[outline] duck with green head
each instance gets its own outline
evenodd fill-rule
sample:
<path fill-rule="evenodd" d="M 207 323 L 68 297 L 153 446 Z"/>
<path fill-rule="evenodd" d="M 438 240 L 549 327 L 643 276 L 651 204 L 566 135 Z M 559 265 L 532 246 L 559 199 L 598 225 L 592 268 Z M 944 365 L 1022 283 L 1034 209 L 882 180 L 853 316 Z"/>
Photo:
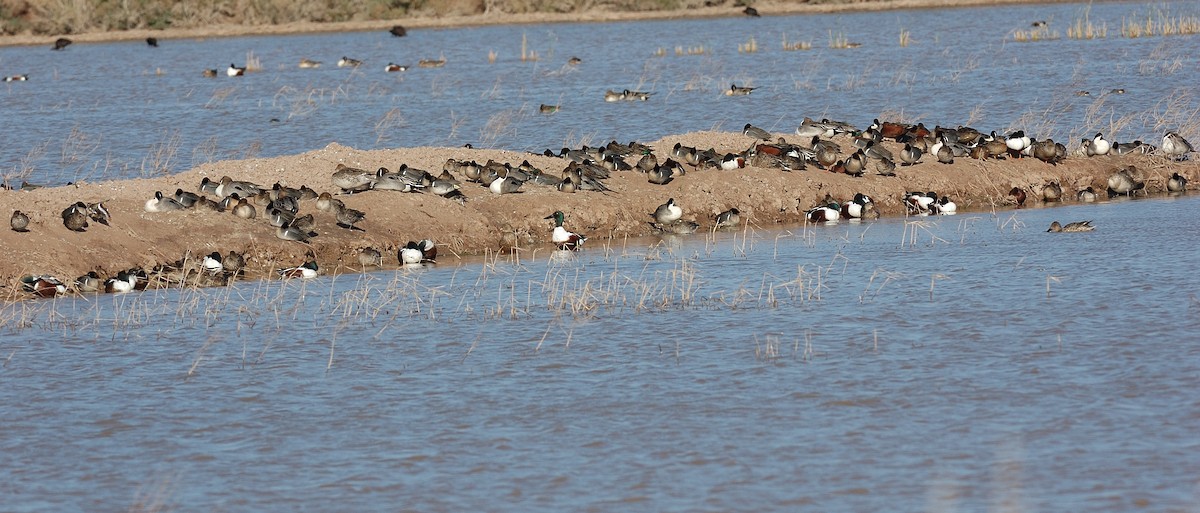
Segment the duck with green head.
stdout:
<path fill-rule="evenodd" d="M 555 223 L 551 236 L 551 240 L 559 250 L 579 250 L 588 237 L 569 231 L 563 227 L 565 215 L 562 211 L 555 211 L 554 213 L 544 219 L 553 219 Z"/>

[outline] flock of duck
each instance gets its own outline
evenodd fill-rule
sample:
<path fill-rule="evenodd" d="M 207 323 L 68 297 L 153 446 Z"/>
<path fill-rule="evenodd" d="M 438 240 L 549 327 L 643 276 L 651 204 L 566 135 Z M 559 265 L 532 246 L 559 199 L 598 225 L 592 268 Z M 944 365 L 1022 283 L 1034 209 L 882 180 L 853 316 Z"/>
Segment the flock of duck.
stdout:
<path fill-rule="evenodd" d="M 464 183 L 477 183 L 494 195 L 521 193 L 525 187 L 543 187 L 567 193 L 612 191 L 606 182 L 613 173 L 642 173 L 649 184 L 665 185 L 690 173 L 705 170 L 735 170 L 749 166 L 793 172 L 811 168 L 861 177 L 872 171 L 881 176 L 895 176 L 897 166 L 914 166 L 930 159 L 948 165 L 957 158 L 996 159 L 1033 158 L 1054 166 L 1070 158 L 1137 153 L 1160 155 L 1173 160 L 1187 159 L 1194 147 L 1176 132 L 1167 132 L 1159 147 L 1139 141 L 1120 143 L 1106 140 L 1101 133 L 1082 141 L 1074 152 L 1052 139 L 1036 140 L 1019 131 L 1002 136 L 965 127 L 950 128 L 875 121 L 863 131 L 845 122 L 805 119 L 797 129 L 795 143 L 748 123 L 741 132 L 754 141 L 743 152 L 721 152 L 675 144 L 662 162 L 651 147 L 636 142 L 575 149 L 546 150 L 540 155 L 565 160 L 561 170 L 546 171 L 531 164 L 527 158 L 518 164 L 490 160 L 485 164 L 448 158 L 439 175 L 403 164 L 394 171 L 381 167 L 373 171 L 337 164 L 329 178 L 338 195 L 386 191 L 393 193 L 431 193 L 465 205 Z M 144 211 L 154 213 L 193 209 L 227 213 L 245 219 L 264 219 L 278 239 L 307 245 L 316 236 L 314 215 L 331 216 L 339 228 L 354 231 L 368 213 L 349 207 L 331 192 L 319 193 L 308 187 L 292 188 L 279 183 L 266 186 L 225 176 L 217 181 L 204 177 L 195 192 L 178 189 L 171 195 L 158 191 L 144 203 Z M 149 269 L 127 269 L 105 279 L 92 272 L 76 279 L 70 286 L 49 275 L 30 275 L 21 279 L 26 290 L 40 296 L 54 296 L 71 290 L 121 292 L 153 286 L 223 285 L 243 273 L 244 255 L 231 252 L 194 258 L 189 253 L 177 261 Z M 803 211 L 810 223 L 879 218 L 873 199 L 860 192 L 842 200 L 827 194 L 823 201 Z M 685 217 L 683 208 L 673 197 L 647 214 L 649 228 L 660 233 L 689 234 L 699 230 L 701 224 Z M 957 205 L 949 196 L 931 191 L 904 192 L 902 199 L 909 215 L 945 215 L 957 213 Z M 75 202 L 62 210 L 62 224 L 71 231 L 85 231 L 90 221 L 108 225 L 110 210 L 102 203 Z M 549 240 L 560 250 L 580 250 L 589 237 L 566 228 L 566 213 L 556 210 L 545 218 L 552 221 Z M 1107 195 L 1133 195 L 1145 189 L 1136 167 L 1127 166 L 1114 171 L 1107 181 Z M 436 258 L 436 245 L 428 239 L 408 242 L 395 253 L 399 265 L 430 263 Z M 713 230 L 739 227 L 742 213 L 733 205 L 711 219 Z M 312 250 L 306 263 L 277 271 L 281 277 L 312 277 L 319 272 Z M 1059 201 L 1064 194 L 1060 183 L 1051 182 L 1039 187 L 1042 201 Z M 375 248 L 361 248 L 358 261 L 365 266 L 383 264 L 383 255 Z M 1088 221 L 1051 225 L 1050 232 L 1080 232 L 1094 229 Z M 11 228 L 19 233 L 30 230 L 29 216 L 17 210 L 11 216 Z M 1176 172 L 1165 184 L 1169 191 L 1186 191 L 1187 180 Z M 1027 199 L 1025 189 L 1015 186 L 1009 194 L 1019 209 Z M 1080 201 L 1094 201 L 1097 195 L 1091 187 L 1076 193 Z M 511 233 L 501 235 L 502 250 L 517 246 Z M 903 145 L 895 152 L 886 148 L 884 141 Z M 302 206 L 312 204 L 311 211 L 301 214 Z"/>
<path fill-rule="evenodd" d="M 520 163 L 447 160 L 439 175 L 402 164 L 394 172 L 382 166 L 374 171 L 337 164 L 329 178 L 338 195 L 385 191 L 404 193 L 431 193 L 465 205 L 464 183 L 475 182 L 495 195 L 520 193 L 527 184 L 568 192 L 611 192 L 605 182 L 615 171 L 644 173 L 648 184 L 664 185 L 689 173 L 707 169 L 733 170 L 749 166 L 793 172 L 811 168 L 860 177 L 872 169 L 877 175 L 894 176 L 896 167 L 917 165 L 928 155 L 945 165 L 955 158 L 1034 158 L 1055 166 L 1072 156 L 1088 157 L 1111 154 L 1154 153 L 1175 160 L 1186 159 L 1194 147 L 1176 132 L 1167 133 L 1158 147 L 1138 141 L 1127 143 L 1108 142 L 1101 134 L 1084 140 L 1073 153 L 1050 139 L 1038 141 L 1018 131 L 1002 136 L 965 127 L 948 128 L 875 121 L 863 131 L 845 122 L 805 119 L 795 132 L 799 139 L 794 143 L 747 123 L 741 133 L 755 141 L 744 151 L 723 153 L 675 144 L 661 163 L 651 147 L 636 142 L 575 149 L 545 150 L 542 155 L 566 160 L 560 172 L 543 171 L 525 159 Z M 291 188 L 278 182 L 268 187 L 225 176 L 218 180 L 202 179 L 195 192 L 178 189 L 171 195 L 158 191 L 144 203 L 144 211 L 154 213 L 193 209 L 232 214 L 243 219 L 264 219 L 279 239 L 305 245 L 316 236 L 314 215 L 331 216 L 340 229 L 363 231 L 356 225 L 367 213 L 349 207 L 330 192 L 319 193 L 309 187 Z M 225 285 L 244 273 L 245 256 L 232 251 L 195 258 L 189 253 L 177 261 L 146 269 L 130 268 L 105 279 L 92 270 L 69 285 L 50 275 L 29 275 L 20 279 L 26 291 L 47 298 L 68 292 L 125 292 L 149 287 Z M 861 192 L 843 201 L 828 195 L 804 213 L 810 223 L 879 218 L 873 199 Z M 650 228 L 661 233 L 690 234 L 700 229 L 700 223 L 685 218 L 682 206 L 671 197 L 648 214 Z M 111 215 L 104 203 L 73 202 L 61 212 L 63 225 L 71 231 L 86 231 L 90 221 L 108 225 Z M 951 197 L 930 192 L 905 192 L 902 199 L 909 215 L 950 215 L 958 210 Z M 558 250 L 580 250 L 589 237 L 566 228 L 566 213 L 557 210 L 544 218 L 551 221 L 550 240 Z M 1133 166 L 1124 166 L 1107 178 L 1107 195 L 1134 195 L 1146 187 Z M 437 249 L 432 239 L 405 243 L 395 254 L 400 266 L 435 262 Z M 305 264 L 277 270 L 278 276 L 307 278 L 319 274 L 314 252 L 310 250 Z M 731 229 L 741 225 L 741 212 L 734 206 L 712 218 L 712 229 Z M 363 266 L 382 266 L 384 257 L 376 248 L 364 247 L 357 257 Z M 1083 232 L 1095 229 L 1089 221 L 1052 224 L 1048 232 Z M 1060 184 L 1050 181 L 1039 190 L 1043 201 L 1060 201 L 1064 194 Z M 29 216 L 14 210 L 10 221 L 13 231 L 29 232 Z M 1187 179 L 1175 172 L 1166 182 L 1168 191 L 1186 191 Z M 1008 193 L 1019 209 L 1029 197 L 1024 189 L 1016 186 Z M 1097 193 L 1090 186 L 1075 195 L 1081 201 L 1095 201 Z M 883 146 L 885 139 L 903 144 L 897 155 Z M 311 203 L 313 211 L 301 215 L 301 206 Z"/>

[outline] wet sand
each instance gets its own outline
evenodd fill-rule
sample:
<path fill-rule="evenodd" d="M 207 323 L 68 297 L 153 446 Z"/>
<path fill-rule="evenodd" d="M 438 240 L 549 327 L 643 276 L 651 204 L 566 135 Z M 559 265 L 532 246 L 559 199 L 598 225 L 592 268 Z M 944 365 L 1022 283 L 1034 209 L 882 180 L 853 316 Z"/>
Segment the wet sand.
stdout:
<path fill-rule="evenodd" d="M 547 23 L 630 21 L 641 20 L 730 17 L 743 16 L 742 8 L 730 5 L 691 9 L 652 11 L 607 11 L 596 9 L 570 13 L 527 13 L 517 14 L 501 12 L 462 16 L 444 16 L 425 14 L 391 20 L 320 23 L 295 23 L 258 26 L 226 24 L 210 25 L 194 28 L 172 28 L 160 30 L 143 29 L 120 31 L 72 34 L 65 35 L 77 43 L 109 41 L 143 40 L 148 37 L 155 37 L 161 40 L 307 33 L 387 30 L 396 25 L 401 25 L 409 29 L 444 28 L 471 26 Z M 814 4 L 793 1 L 770 0 L 753 3 L 761 16 L 895 10 L 906 9 L 945 8 L 1024 4 L 1070 3 L 1064 0 L 1037 1 L 1033 0 L 917 0 L 843 1 Z M 60 35 L 17 35 L 13 36 L 0 36 L 0 46 L 25 45 L 51 45 Z"/>
<path fill-rule="evenodd" d="M 684 218 L 699 223 L 701 231 L 711 229 L 715 214 L 735 206 L 752 229 L 768 229 L 777 224 L 803 222 L 805 212 L 829 194 L 843 202 L 862 192 L 872 197 L 884 216 L 904 215 L 904 191 L 932 191 L 954 198 L 962 212 L 1015 208 L 1007 191 L 1016 186 L 1028 192 L 1027 206 L 1038 206 L 1042 184 L 1057 180 L 1063 185 L 1065 201 L 1074 201 L 1076 191 L 1090 186 L 1104 192 L 1107 178 L 1118 168 L 1134 164 L 1150 195 L 1164 192 L 1167 177 L 1175 171 L 1198 183 L 1200 168 L 1195 162 L 1176 163 L 1153 155 L 1070 157 L 1056 167 L 1031 158 L 981 161 L 962 157 L 947 166 L 928 156 L 912 167 L 897 167 L 895 178 L 871 174 L 855 177 L 812 168 L 788 173 L 777 168 L 695 169 L 665 185 L 653 185 L 638 171 L 615 172 L 606 183 L 613 191 L 565 193 L 551 187 L 526 184 L 519 194 L 496 195 L 475 183 L 463 183 L 466 205 L 431 194 L 373 191 L 340 197 L 347 206 L 366 212 L 359 232 L 337 227 L 333 214 L 317 211 L 314 200 L 301 202 L 300 214 L 314 213 L 318 235 L 308 244 L 280 240 L 264 217 L 246 221 L 227 213 L 196 211 L 147 213 L 143 206 L 156 192 L 195 191 L 204 177 L 218 180 L 224 175 L 269 186 L 275 183 L 336 193 L 329 177 L 339 163 L 363 169 L 398 168 L 402 163 L 439 174 L 447 158 L 485 162 L 490 159 L 516 165 L 525 160 L 552 175 L 559 175 L 568 162 L 563 159 L 502 150 L 421 147 L 363 151 L 335 144 L 299 155 L 214 162 L 169 177 L 112 181 L 18 191 L 0 191 L 0 213 L 6 216 L 18 208 L 31 218 L 28 233 L 0 230 L 0 243 L 9 257 L 0 262 L 0 298 L 25 299 L 18 280 L 23 275 L 50 274 L 67 281 L 92 270 L 109 277 L 120 270 L 176 261 L 188 252 L 196 256 L 233 250 L 247 253 L 249 277 L 273 277 L 273 269 L 303 264 L 307 251 L 314 251 L 323 273 L 359 271 L 357 252 L 368 245 L 384 251 L 386 265 L 397 265 L 396 250 L 409 240 L 432 239 L 439 245 L 439 261 L 452 262 L 459 256 L 499 251 L 503 232 L 515 231 L 526 254 L 550 252 L 549 236 L 552 226 L 545 218 L 557 209 L 566 212 L 566 227 L 590 237 L 584 252 L 612 239 L 653 234 L 650 212 L 671 197 L 684 208 Z M 698 132 L 648 142 L 663 162 L 675 143 L 732 153 L 745 149 L 753 142 L 739 132 Z M 103 202 L 111 213 L 111 227 L 92 223 L 85 233 L 71 232 L 63 225 L 60 212 L 73 202 Z M 847 135 L 834 138 L 845 148 L 853 148 Z M 890 142 L 885 145 L 896 153 L 900 146 Z"/>

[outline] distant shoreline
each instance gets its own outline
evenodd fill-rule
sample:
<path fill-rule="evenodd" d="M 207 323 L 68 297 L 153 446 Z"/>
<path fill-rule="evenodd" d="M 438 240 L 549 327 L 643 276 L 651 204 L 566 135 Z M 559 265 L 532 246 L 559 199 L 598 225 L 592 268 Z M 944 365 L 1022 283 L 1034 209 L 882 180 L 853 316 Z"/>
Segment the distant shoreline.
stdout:
<path fill-rule="evenodd" d="M 482 26 L 554 23 L 591 23 L 675 19 L 694 19 L 744 16 L 741 7 L 724 6 L 674 10 L 621 12 L 594 10 L 570 13 L 493 13 L 458 16 L 422 16 L 385 20 L 317 23 L 309 22 L 268 25 L 246 25 L 224 24 L 192 28 L 142 29 L 71 34 L 0 36 L 0 46 L 51 46 L 58 37 L 66 37 L 77 43 L 97 42 L 138 41 L 153 37 L 161 40 L 341 32 L 385 31 L 396 25 L 411 29 L 437 29 Z M 754 4 L 761 16 L 843 13 L 915 9 L 982 7 L 997 5 L 1043 4 L 1048 3 L 1077 3 L 1065 0 L 1036 1 L 1029 0 L 893 0 L 813 4 L 773 0 Z"/>

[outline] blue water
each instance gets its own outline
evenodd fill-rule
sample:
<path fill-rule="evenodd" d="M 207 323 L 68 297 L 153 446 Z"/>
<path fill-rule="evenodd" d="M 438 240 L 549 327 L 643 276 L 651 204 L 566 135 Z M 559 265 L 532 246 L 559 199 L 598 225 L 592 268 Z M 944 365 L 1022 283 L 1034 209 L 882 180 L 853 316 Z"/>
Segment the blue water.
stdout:
<path fill-rule="evenodd" d="M 1200 197 L 1186 196 L 984 214 L 631 240 L 517 263 L 506 259 L 290 281 L 250 281 L 226 288 L 77 297 L 6 305 L 0 312 L 0 489 L 4 511 L 692 511 L 1189 511 L 1197 506 L 1200 359 L 1200 277 L 1190 269 L 1198 234 L 1186 221 L 1200 214 Z M 1050 221 L 1089 220 L 1099 228 L 1090 234 L 1046 234 Z"/>
<path fill-rule="evenodd" d="M 1200 71 L 1194 64 L 1195 36 L 1121 38 L 1121 21 L 1164 12 L 1174 17 L 1200 14 L 1190 2 L 1113 2 L 744 18 L 504 26 L 413 31 L 399 39 L 384 32 L 167 40 L 154 49 L 141 42 L 78 43 L 58 53 L 41 46 L 0 48 L 0 75 L 29 74 L 31 80 L 0 85 L 0 115 L 11 127 L 0 150 L 0 174 L 10 182 L 59 183 L 161 175 L 221 159 L 295 154 L 337 143 L 362 149 L 422 146 L 477 146 L 533 151 L 609 141 L 649 140 L 700 130 L 737 130 L 747 122 L 778 132 L 791 132 L 805 116 L 833 118 L 867 126 L 874 117 L 1003 131 L 1021 128 L 1036 137 L 1070 142 L 1102 130 L 1110 139 L 1159 141 L 1164 131 L 1177 128 L 1194 139 L 1195 85 Z M 1013 36 L 1035 20 L 1047 20 L 1058 40 L 1016 43 Z M 1085 15 L 1095 25 L 1108 27 L 1104 40 L 1068 39 L 1067 27 Z M 606 89 L 652 91 L 649 102 L 603 103 Z M 263 70 L 233 79 L 222 74 L 231 62 L 243 66 L 252 51 Z M 721 93 L 733 83 L 758 87 L 751 96 L 730 98 Z M 864 46 L 854 49 L 830 49 L 830 41 L 840 36 Z M 335 67 L 342 55 L 366 61 L 358 70 Z M 417 60 L 446 58 L 444 68 L 416 68 Z M 783 41 L 812 43 L 808 51 L 782 51 Z M 405 73 L 384 73 L 388 61 L 414 66 Z M 520 62 L 522 37 L 539 60 Z M 324 62 L 319 69 L 298 69 L 302 57 Z M 538 114 L 540 104 L 562 105 L 557 115 Z M 701 48 L 704 54 L 676 56 L 675 48 Z M 753 38 L 758 52 L 737 51 Z M 202 78 L 202 69 L 221 71 L 218 78 Z M 901 31 L 909 32 L 911 45 L 899 46 Z M 583 59 L 577 67 L 566 64 L 572 55 Z M 1126 94 L 1104 94 L 1120 87 Z"/>

